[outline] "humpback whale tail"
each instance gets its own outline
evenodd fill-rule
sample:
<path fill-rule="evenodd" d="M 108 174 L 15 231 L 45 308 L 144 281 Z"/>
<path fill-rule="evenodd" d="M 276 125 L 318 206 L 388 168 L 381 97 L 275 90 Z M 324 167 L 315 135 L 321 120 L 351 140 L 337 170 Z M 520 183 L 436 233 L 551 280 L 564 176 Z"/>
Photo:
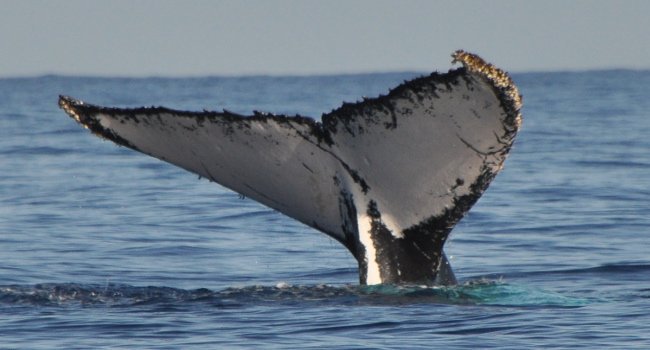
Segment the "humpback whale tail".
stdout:
<path fill-rule="evenodd" d="M 443 252 L 444 243 L 453 227 L 479 198 L 502 167 L 521 123 L 521 96 L 508 74 L 472 54 L 457 50 L 452 57 L 463 66 L 444 74 L 433 73 L 401 84 L 385 95 L 355 103 L 344 103 L 341 107 L 323 115 L 320 122 L 301 116 L 290 117 L 256 112 L 249 117 L 226 112 L 188 112 L 159 107 L 127 109 L 99 107 L 60 95 L 59 105 L 70 116 L 97 135 L 117 143 L 173 164 L 227 187 L 321 231 L 342 243 L 357 258 L 361 284 L 397 283 L 442 284 L 455 282 Z"/>

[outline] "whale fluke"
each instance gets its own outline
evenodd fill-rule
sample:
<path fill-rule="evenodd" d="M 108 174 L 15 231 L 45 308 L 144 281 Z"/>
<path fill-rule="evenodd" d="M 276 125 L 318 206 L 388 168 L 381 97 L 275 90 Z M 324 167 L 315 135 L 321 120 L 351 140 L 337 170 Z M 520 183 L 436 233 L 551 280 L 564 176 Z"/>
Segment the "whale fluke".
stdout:
<path fill-rule="evenodd" d="M 58 104 L 69 115 L 95 134 L 119 144 L 171 163 L 231 189 L 327 234 L 343 244 L 357 258 L 361 284 L 397 283 L 444 284 L 456 281 L 443 253 L 443 246 L 451 230 L 478 199 L 501 169 L 521 123 L 521 96 L 508 74 L 472 54 L 457 50 L 452 57 L 463 66 L 443 74 L 435 73 L 403 83 L 384 95 L 354 103 L 345 103 L 339 108 L 322 115 L 320 122 L 310 118 L 256 113 L 248 117 L 228 112 L 188 112 L 159 107 L 124 109 L 95 106 L 61 95 Z"/>

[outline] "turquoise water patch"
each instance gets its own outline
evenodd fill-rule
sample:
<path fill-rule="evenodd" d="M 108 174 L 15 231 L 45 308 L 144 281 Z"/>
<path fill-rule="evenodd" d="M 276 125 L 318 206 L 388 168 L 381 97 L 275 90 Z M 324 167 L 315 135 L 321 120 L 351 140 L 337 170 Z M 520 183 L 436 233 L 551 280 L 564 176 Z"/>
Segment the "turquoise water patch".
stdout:
<path fill-rule="evenodd" d="M 435 287 L 421 286 L 405 286 L 383 285 L 360 287 L 361 293 L 367 295 L 410 299 L 413 302 L 429 302 L 451 304 L 486 305 L 515 306 L 519 307 L 538 306 L 567 307 L 580 307 L 589 304 L 587 299 L 565 295 L 535 287 L 498 281 L 481 281 L 468 282 L 454 286 Z"/>

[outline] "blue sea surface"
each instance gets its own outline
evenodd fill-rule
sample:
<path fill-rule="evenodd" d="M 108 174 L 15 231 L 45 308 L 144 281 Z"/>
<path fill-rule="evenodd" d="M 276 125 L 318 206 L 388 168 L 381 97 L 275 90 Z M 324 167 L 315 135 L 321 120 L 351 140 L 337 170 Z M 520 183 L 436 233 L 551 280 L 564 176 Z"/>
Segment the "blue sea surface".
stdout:
<path fill-rule="evenodd" d="M 204 349 L 291 348 L 382 349 L 511 349 L 536 348 L 605 349 L 650 349 L 650 71 L 610 70 L 578 72 L 524 73 L 512 75 L 524 97 L 524 125 L 504 169 L 471 212 L 458 224 L 445 248 L 461 284 L 451 287 L 359 286 L 355 260 L 338 242 L 255 202 L 173 166 L 92 136 L 57 107 L 59 93 L 101 105 L 127 107 L 158 105 L 185 110 L 222 110 L 250 114 L 253 110 L 315 117 L 364 96 L 375 97 L 418 73 L 404 73 L 293 77 L 103 78 L 48 76 L 0 80 L 0 349 L 84 349 L 91 348 Z"/>

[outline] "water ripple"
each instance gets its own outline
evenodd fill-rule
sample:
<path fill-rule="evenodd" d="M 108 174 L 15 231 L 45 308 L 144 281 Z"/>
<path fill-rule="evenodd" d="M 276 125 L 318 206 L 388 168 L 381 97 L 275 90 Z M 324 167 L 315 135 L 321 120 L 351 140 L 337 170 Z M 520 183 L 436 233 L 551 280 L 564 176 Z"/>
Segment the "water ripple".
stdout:
<path fill-rule="evenodd" d="M 586 300 L 563 296 L 559 294 L 513 284 L 484 280 L 470 282 L 457 286 L 450 287 L 396 286 L 392 285 L 362 286 L 351 285 L 339 286 L 322 285 L 296 286 L 280 283 L 275 286 L 259 286 L 235 287 L 214 291 L 204 288 L 189 290 L 167 287 L 141 287 L 117 284 L 97 285 L 87 285 L 71 283 L 63 284 L 12 285 L 0 286 L 0 304 L 11 305 L 65 306 L 81 305 L 85 307 L 96 305 L 115 307 L 132 307 L 153 306 L 165 308 L 191 308 L 192 304 L 198 302 L 223 307 L 257 306 L 267 304 L 303 305 L 307 304 L 330 305 L 404 305 L 431 304 L 476 305 L 494 305 L 523 307 L 534 306 L 557 307 L 574 307 L 586 305 Z"/>

